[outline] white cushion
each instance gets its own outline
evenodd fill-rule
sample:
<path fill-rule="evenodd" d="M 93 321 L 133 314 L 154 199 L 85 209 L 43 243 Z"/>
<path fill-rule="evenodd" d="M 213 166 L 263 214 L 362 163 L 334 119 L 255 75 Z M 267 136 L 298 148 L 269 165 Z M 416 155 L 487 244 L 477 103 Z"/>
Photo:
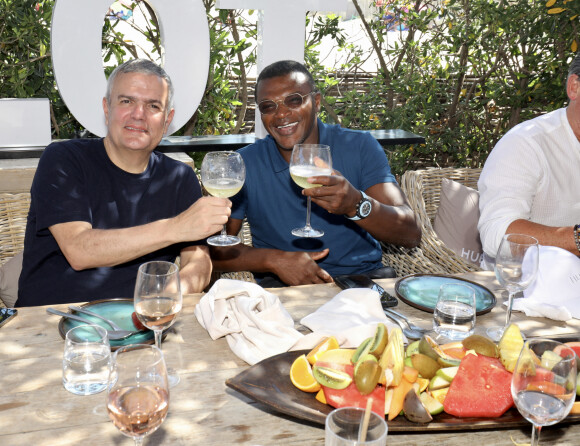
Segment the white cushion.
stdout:
<path fill-rule="evenodd" d="M 466 261 L 479 266 L 483 253 L 482 245 L 477 227 L 480 214 L 479 209 L 479 195 L 478 191 L 455 181 L 444 178 L 442 182 L 440 204 L 434 221 L 433 228 L 440 239 L 452 250 Z"/>
<path fill-rule="evenodd" d="M 0 297 L 7 307 L 13 307 L 18 297 L 18 282 L 22 267 L 23 252 L 20 252 L 10 259 L 7 262 L 0 266 Z"/>

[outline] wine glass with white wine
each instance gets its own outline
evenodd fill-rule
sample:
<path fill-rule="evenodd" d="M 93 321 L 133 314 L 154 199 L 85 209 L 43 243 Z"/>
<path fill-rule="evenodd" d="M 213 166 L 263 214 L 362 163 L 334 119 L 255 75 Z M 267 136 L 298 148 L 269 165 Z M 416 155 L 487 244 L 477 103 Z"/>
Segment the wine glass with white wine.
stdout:
<path fill-rule="evenodd" d="M 207 192 L 212 196 L 226 198 L 232 197 L 240 191 L 245 181 L 245 165 L 241 156 L 236 152 L 222 151 L 220 152 L 208 152 L 203 159 L 201 167 L 201 176 L 202 182 Z M 239 237 L 226 234 L 226 225 L 224 224 L 220 235 L 214 236 L 207 239 L 207 243 L 214 246 L 228 246 L 240 243 Z"/>
<path fill-rule="evenodd" d="M 332 163 L 330 149 L 329 145 L 315 144 L 296 144 L 293 149 L 290 164 L 290 173 L 291 177 L 296 184 L 304 189 L 309 188 L 320 187 L 320 184 L 312 183 L 308 183 L 307 178 L 315 176 L 328 176 L 332 174 Z M 310 223 L 311 211 L 311 197 L 307 196 L 307 206 L 306 223 L 304 227 L 293 229 L 292 234 L 298 237 L 320 237 L 324 235 L 324 231 L 312 228 Z"/>

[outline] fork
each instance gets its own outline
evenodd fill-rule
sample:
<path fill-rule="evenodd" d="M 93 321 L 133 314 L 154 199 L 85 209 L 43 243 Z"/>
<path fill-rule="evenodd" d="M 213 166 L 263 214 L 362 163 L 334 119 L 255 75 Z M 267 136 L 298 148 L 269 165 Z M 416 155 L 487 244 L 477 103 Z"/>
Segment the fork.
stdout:
<path fill-rule="evenodd" d="M 393 316 L 403 320 L 411 330 L 415 331 L 420 332 L 424 334 L 428 332 L 433 330 L 429 329 L 426 329 L 418 326 L 414 324 L 404 315 L 389 308 L 385 308 L 387 309 L 384 309 L 385 312 L 390 314 Z"/>
<path fill-rule="evenodd" d="M 51 308 L 46 308 L 47 313 L 48 313 L 57 315 L 80 322 L 88 324 L 94 324 L 94 322 L 92 321 L 70 313 L 65 313 L 55 309 Z M 126 338 L 134 333 L 133 331 L 125 330 L 111 330 L 107 329 L 109 340 L 120 340 Z"/>
<path fill-rule="evenodd" d="M 87 309 L 70 305 L 69 309 L 78 313 L 82 313 L 91 316 L 98 318 L 102 320 L 112 327 L 113 329 L 118 331 L 123 329 L 114 322 L 113 321 Z"/>

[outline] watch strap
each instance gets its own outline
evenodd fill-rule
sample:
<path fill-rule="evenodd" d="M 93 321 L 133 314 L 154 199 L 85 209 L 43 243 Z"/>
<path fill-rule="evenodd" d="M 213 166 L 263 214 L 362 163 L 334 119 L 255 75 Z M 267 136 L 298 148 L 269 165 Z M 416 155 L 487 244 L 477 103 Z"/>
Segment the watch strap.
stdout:
<path fill-rule="evenodd" d="M 344 216 L 348 219 L 352 221 L 357 221 L 367 217 L 368 215 L 364 216 L 364 217 L 360 215 L 360 209 L 363 203 L 366 202 L 370 202 L 370 200 L 367 194 L 361 190 L 360 189 L 360 194 L 361 192 L 362 196 L 361 200 L 357 203 L 356 208 L 356 212 L 354 216 L 352 217 L 347 216 L 349 215 L 344 214 Z"/>

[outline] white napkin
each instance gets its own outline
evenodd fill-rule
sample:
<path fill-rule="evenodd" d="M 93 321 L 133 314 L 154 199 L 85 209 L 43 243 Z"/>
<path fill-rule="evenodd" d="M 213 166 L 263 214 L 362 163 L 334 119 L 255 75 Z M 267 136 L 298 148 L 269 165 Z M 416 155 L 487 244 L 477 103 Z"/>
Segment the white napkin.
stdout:
<path fill-rule="evenodd" d="M 525 312 L 528 317 L 544 317 L 561 321 L 566 321 L 572 318 L 580 319 L 580 259 L 573 254 L 560 248 L 549 246 L 539 246 L 539 264 L 537 278 L 524 292 L 524 298 L 514 299 L 513 310 Z"/>
<path fill-rule="evenodd" d="M 294 321 L 282 304 L 277 296 L 265 290 L 257 284 L 241 281 L 225 279 L 219 279 L 201 299 L 194 312 L 199 322 L 214 340 L 220 337 L 225 336 L 229 346 L 236 355 L 251 365 L 271 356 L 288 351 L 303 335 L 294 329 Z"/>
<path fill-rule="evenodd" d="M 320 338 L 324 336 L 334 335 L 343 348 L 356 348 L 367 338 L 373 335 L 378 323 L 384 323 L 390 330 L 395 324 L 389 321 L 385 315 L 380 302 L 380 295 L 375 291 L 370 289 L 355 288 L 342 291 L 316 311 L 302 318 L 300 323 L 313 331 L 312 336 Z M 303 346 L 308 339 L 302 339 L 291 349 L 308 348 Z"/>

